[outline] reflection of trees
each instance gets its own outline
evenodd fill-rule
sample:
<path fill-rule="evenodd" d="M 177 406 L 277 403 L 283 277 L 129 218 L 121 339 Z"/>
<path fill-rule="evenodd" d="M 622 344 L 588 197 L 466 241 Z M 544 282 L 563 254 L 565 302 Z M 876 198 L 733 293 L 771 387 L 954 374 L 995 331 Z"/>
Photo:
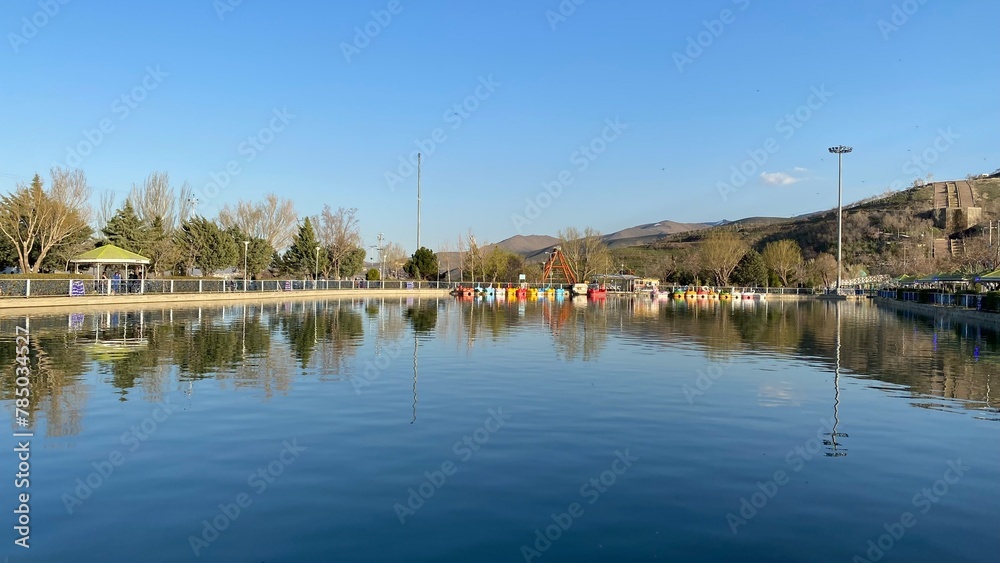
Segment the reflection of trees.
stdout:
<path fill-rule="evenodd" d="M 324 372 L 340 373 L 345 356 L 352 354 L 361 345 L 364 333 L 362 316 L 348 304 L 337 301 L 305 303 L 301 314 L 281 317 L 281 328 L 287 339 L 293 355 L 304 369 L 308 366 L 314 352 L 320 351 L 320 366 Z"/>
<path fill-rule="evenodd" d="M 527 302 L 515 300 L 506 300 L 500 301 L 477 298 L 473 300 L 463 300 L 459 302 L 459 341 L 469 349 L 484 331 L 495 341 L 499 341 L 504 334 L 517 330 L 522 321 L 520 313 L 521 308 L 525 308 L 525 318 L 531 319 L 527 322 L 538 322 L 538 313 L 541 302 Z"/>
<path fill-rule="evenodd" d="M 207 315 L 202 321 L 188 325 L 178 325 L 173 327 L 173 362 L 192 379 L 203 379 L 208 374 L 227 367 L 232 367 L 242 357 L 239 332 L 231 330 L 221 330 L 212 324 L 211 319 Z"/>
<path fill-rule="evenodd" d="M 335 374 L 343 373 L 345 360 L 349 357 L 354 355 L 363 342 L 364 338 L 363 320 L 360 314 L 353 308 L 351 303 L 339 301 L 328 301 L 324 305 L 325 314 L 321 317 L 326 321 L 320 327 L 319 355 L 320 359 L 320 364 L 324 377 Z"/>
<path fill-rule="evenodd" d="M 410 321 L 413 331 L 419 333 L 426 333 L 433 332 L 436 327 L 438 312 L 438 307 L 436 302 L 431 302 L 409 307 L 406 311 L 405 317 Z"/>
<path fill-rule="evenodd" d="M 548 312 L 549 326 L 552 333 L 556 354 L 566 362 L 578 358 L 587 361 L 596 360 L 607 341 L 608 321 L 606 302 L 587 303 L 581 300 L 579 305 L 568 301 L 547 304 L 551 308 Z"/>
<path fill-rule="evenodd" d="M 1000 334 L 970 325 L 945 323 L 880 309 L 867 302 L 774 301 L 763 303 L 714 303 L 610 299 L 605 304 L 544 301 L 475 302 L 368 298 L 365 302 L 347 300 L 116 313 L 31 318 L 31 399 L 28 410 L 33 418 L 45 416 L 49 436 L 77 434 L 90 387 L 83 385 L 84 373 L 95 372 L 125 400 L 136 397 L 155 402 L 179 380 L 216 379 L 222 387 L 262 390 L 265 397 L 287 392 L 299 368 L 312 366 L 324 380 L 342 378 L 367 333 L 378 350 L 412 333 L 434 334 L 434 339 L 457 338 L 462 348 L 483 335 L 501 344 L 510 333 L 527 328 L 534 334 L 547 330 L 558 359 L 593 361 L 606 348 L 609 332 L 650 345 L 695 345 L 711 357 L 746 352 L 804 360 L 834 369 L 837 306 L 841 312 L 841 366 L 845 375 L 868 377 L 899 385 L 918 395 L 962 400 L 971 408 L 1000 408 L 990 389 L 1000 358 Z M 0 400 L 15 399 L 15 325 L 24 326 L 24 319 L 0 319 L 0 365 Z M 920 400 L 928 406 L 946 408 L 932 400 Z"/>
<path fill-rule="evenodd" d="M 46 418 L 46 435 L 51 436 L 64 436 L 78 433 L 84 404 L 87 396 L 87 388 L 81 384 L 86 364 L 86 354 L 73 334 L 67 333 L 64 325 L 58 329 L 46 327 L 44 322 L 30 324 L 29 347 L 29 375 L 30 395 L 27 410 L 32 421 L 36 422 L 42 412 Z M 16 378 L 16 343 L 12 340 L 0 342 L 0 357 L 3 367 L 0 377 L 0 399 L 15 400 Z M 6 334 L 15 335 L 15 325 L 26 326 L 23 319 L 17 323 L 4 323 L 9 330 Z"/>
<path fill-rule="evenodd" d="M 474 300 L 456 300 L 458 324 L 456 328 L 456 336 L 460 345 L 470 350 L 484 332 L 495 342 L 501 341 L 505 335 L 515 332 L 526 326 L 545 326 L 551 331 L 558 355 L 566 359 L 581 357 L 585 360 L 595 359 L 607 340 L 607 328 L 613 315 L 616 324 L 622 312 L 615 310 L 608 304 L 595 304 L 576 307 L 568 300 L 555 301 L 550 299 L 532 300 L 486 300 L 478 298 Z"/>
<path fill-rule="evenodd" d="M 702 346 L 709 354 L 749 351 L 811 359 L 825 364 L 833 371 L 836 339 L 836 307 L 841 307 L 842 323 L 841 365 L 845 371 L 900 385 L 917 394 L 969 401 L 970 405 L 996 407 L 996 399 L 987 400 L 991 374 L 1000 362 L 996 357 L 998 337 L 996 333 L 964 324 L 943 326 L 905 314 L 882 310 L 869 301 L 826 302 L 777 300 L 763 303 L 713 304 L 670 302 L 661 304 L 661 323 L 626 323 L 625 330 L 634 337 L 667 342 L 682 340 Z"/>

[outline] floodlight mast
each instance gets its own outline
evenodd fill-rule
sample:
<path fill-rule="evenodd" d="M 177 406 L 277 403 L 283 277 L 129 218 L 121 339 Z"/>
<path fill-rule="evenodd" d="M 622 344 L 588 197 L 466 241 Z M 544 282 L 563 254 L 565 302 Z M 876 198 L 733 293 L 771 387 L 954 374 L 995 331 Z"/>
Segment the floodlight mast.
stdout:
<path fill-rule="evenodd" d="M 843 168 L 842 164 L 843 155 L 852 152 L 852 147 L 840 145 L 828 148 L 829 152 L 838 155 L 838 245 L 837 260 L 838 266 L 837 277 L 836 292 L 839 296 L 841 290 L 842 276 L 842 214 Z"/>

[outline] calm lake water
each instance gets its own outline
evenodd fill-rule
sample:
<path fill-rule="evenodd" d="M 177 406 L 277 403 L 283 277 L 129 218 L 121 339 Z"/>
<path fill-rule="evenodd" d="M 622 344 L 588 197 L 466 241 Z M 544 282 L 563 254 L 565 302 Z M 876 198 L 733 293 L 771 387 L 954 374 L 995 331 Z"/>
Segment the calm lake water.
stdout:
<path fill-rule="evenodd" d="M 3 457 L 4 554 L 12 561 L 418 561 L 437 562 L 608 561 L 997 561 L 1000 548 L 1000 340 L 999 334 L 967 325 L 947 325 L 879 308 L 869 302 L 780 302 L 714 305 L 611 298 L 604 302 L 482 302 L 393 298 L 112 311 L 0 319 L 3 410 L 9 420 Z M 30 550 L 15 546 L 15 440 L 16 330 L 27 323 L 30 334 Z"/>

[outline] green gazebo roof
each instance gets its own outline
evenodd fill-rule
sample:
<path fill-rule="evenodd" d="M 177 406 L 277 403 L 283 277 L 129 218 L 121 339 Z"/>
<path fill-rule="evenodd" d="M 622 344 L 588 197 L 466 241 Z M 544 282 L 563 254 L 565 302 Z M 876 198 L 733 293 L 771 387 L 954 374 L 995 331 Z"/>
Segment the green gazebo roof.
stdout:
<path fill-rule="evenodd" d="M 1000 282 L 1000 268 L 991 272 L 981 275 L 977 279 L 981 281 L 992 282 Z"/>
<path fill-rule="evenodd" d="M 77 263 L 118 264 L 150 264 L 149 259 L 136 253 L 121 248 L 111 244 L 107 244 L 84 253 L 70 260 L 70 262 Z"/>
<path fill-rule="evenodd" d="M 967 282 L 972 280 L 972 276 L 964 274 L 959 271 L 955 271 L 953 272 L 942 272 L 923 277 L 916 281 L 920 283 L 947 282 Z"/>

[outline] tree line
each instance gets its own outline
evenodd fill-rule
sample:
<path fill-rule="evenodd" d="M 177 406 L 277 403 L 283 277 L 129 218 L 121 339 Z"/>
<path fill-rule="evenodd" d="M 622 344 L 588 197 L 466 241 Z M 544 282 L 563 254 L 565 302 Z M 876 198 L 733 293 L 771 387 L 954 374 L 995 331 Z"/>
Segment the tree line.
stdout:
<path fill-rule="evenodd" d="M 837 260 L 832 254 L 824 252 L 816 253 L 812 258 L 806 259 L 802 248 L 797 241 L 790 239 L 752 242 L 734 230 L 718 229 L 710 232 L 701 239 L 681 248 L 659 249 L 634 247 L 613 251 L 616 258 L 626 265 L 628 271 L 646 277 L 653 277 L 665 282 L 687 285 L 713 284 L 719 286 L 737 285 L 742 286 L 830 286 L 837 276 Z M 845 264 L 844 278 L 855 277 L 861 270 L 861 266 Z"/>
<path fill-rule="evenodd" d="M 154 276 L 193 275 L 198 268 L 204 276 L 231 268 L 254 277 L 270 275 L 311 277 L 315 274 L 340 280 L 363 272 L 366 253 L 361 237 L 357 209 L 325 205 L 319 215 L 298 217 L 292 201 L 269 193 L 261 202 L 245 201 L 225 205 L 214 219 L 197 214 L 197 203 L 187 182 L 175 189 L 166 173 L 154 172 L 142 182 L 133 184 L 125 200 L 117 208 L 113 193 L 103 193 L 97 210 L 89 205 L 92 192 L 83 171 L 53 167 L 48 184 L 37 173 L 29 183 L 22 183 L 0 199 L 0 268 L 16 267 L 23 273 L 68 271 L 70 259 L 90 249 L 109 243 L 151 259 L 146 272 Z M 399 245 L 388 245 L 393 251 L 401 252 Z"/>

